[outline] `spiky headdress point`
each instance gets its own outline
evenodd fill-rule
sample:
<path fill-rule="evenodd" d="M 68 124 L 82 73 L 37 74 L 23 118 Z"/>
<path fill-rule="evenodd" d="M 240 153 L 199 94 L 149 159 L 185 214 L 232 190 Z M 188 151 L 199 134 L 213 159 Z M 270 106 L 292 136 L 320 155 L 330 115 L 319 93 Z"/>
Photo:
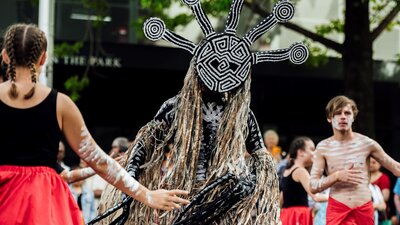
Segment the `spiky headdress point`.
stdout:
<path fill-rule="evenodd" d="M 258 38 L 278 23 L 284 23 L 290 20 L 294 14 L 294 6 L 287 0 L 281 0 L 273 7 L 273 12 L 253 28 L 242 38 L 236 36 L 236 30 L 238 25 L 240 13 L 243 5 L 243 0 L 233 0 L 223 33 L 216 33 L 202 8 L 199 0 L 182 0 L 186 4 L 190 6 L 206 38 L 197 45 L 165 28 L 164 22 L 160 19 L 155 17 L 150 18 L 145 22 L 143 27 L 145 35 L 148 39 L 155 41 L 163 39 L 176 45 L 188 51 L 195 56 L 196 68 L 201 80 L 210 90 L 220 92 L 225 92 L 233 89 L 242 84 L 247 77 L 250 71 L 251 65 L 263 62 L 274 62 L 283 61 L 288 59 L 295 64 L 300 64 L 306 61 L 309 53 L 307 47 L 301 43 L 294 43 L 290 48 L 269 51 L 257 52 L 251 52 L 250 47 Z"/>

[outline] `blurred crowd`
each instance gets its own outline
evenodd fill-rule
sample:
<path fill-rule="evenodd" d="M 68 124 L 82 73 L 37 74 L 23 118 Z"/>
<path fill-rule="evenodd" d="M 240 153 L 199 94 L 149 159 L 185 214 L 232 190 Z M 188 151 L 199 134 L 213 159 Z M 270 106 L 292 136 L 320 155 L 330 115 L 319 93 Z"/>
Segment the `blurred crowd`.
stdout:
<path fill-rule="evenodd" d="M 312 158 L 312 153 L 315 149 L 315 145 L 312 139 L 304 136 L 296 137 L 292 140 L 286 152 L 280 145 L 279 136 L 276 130 L 270 129 L 264 132 L 263 137 L 265 145 L 275 161 L 277 173 L 280 181 L 281 205 L 281 217 L 283 224 L 294 224 L 287 212 L 289 208 L 298 212 L 303 212 L 303 215 L 308 215 L 309 220 L 303 224 L 326 225 L 326 211 L 329 195 L 329 189 L 317 194 L 313 194 L 308 191 L 309 179 L 309 175 L 302 175 L 302 173 L 310 173 L 313 161 Z M 381 164 L 371 157 L 369 166 L 371 198 L 373 202 L 375 225 L 398 225 L 400 208 L 400 179 L 395 177 L 391 178 L 388 173 L 381 166 Z"/>

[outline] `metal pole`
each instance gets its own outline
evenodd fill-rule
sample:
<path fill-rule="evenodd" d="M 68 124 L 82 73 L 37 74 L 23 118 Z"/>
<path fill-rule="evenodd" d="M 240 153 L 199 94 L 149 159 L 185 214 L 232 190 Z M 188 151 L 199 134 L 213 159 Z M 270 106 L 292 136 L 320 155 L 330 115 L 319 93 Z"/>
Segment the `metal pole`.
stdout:
<path fill-rule="evenodd" d="M 39 0 L 39 28 L 46 33 L 47 41 L 47 59 L 45 64 L 42 68 L 41 74 L 39 76 L 39 82 L 48 86 L 51 87 L 53 86 L 53 60 L 54 38 L 54 28 L 55 12 L 54 14 L 55 8 L 55 0 Z"/>

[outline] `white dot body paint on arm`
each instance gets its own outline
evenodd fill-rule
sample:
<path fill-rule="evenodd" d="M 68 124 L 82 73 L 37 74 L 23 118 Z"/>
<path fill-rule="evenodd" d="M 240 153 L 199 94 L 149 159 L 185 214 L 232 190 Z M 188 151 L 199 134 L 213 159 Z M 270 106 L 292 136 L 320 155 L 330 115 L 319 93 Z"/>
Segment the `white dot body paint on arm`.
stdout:
<path fill-rule="evenodd" d="M 117 175 L 116 182 L 121 178 L 125 186 L 129 188 L 129 190 L 133 192 L 137 192 L 138 191 L 139 185 L 138 181 L 133 178 L 124 170 L 120 170 Z M 137 194 L 139 193 L 135 193 Z"/>
<path fill-rule="evenodd" d="M 67 183 L 70 183 L 71 181 L 72 176 L 72 172 L 70 171 L 65 172 L 68 173 L 66 175 L 66 179 Z"/>
<path fill-rule="evenodd" d="M 80 172 L 80 177 L 87 177 L 91 175 L 95 174 L 95 172 L 92 168 L 88 167 L 81 169 Z"/>
<path fill-rule="evenodd" d="M 150 205 L 151 204 L 153 203 L 153 199 L 150 193 L 147 193 L 146 196 L 147 201 Z"/>
<path fill-rule="evenodd" d="M 323 177 L 318 179 L 314 179 L 314 176 L 315 177 L 320 176 L 316 174 L 322 174 L 324 170 L 322 169 L 318 169 L 311 172 L 313 173 L 309 176 L 313 178 L 313 179 L 310 179 L 310 184 L 312 188 L 312 189 L 320 191 L 323 186 L 327 183 L 327 178 L 325 177 L 324 179 Z"/>
<path fill-rule="evenodd" d="M 79 153 L 81 153 L 81 157 L 87 162 L 91 162 L 100 168 L 105 167 L 106 168 L 105 173 L 105 179 L 110 183 L 114 185 L 121 181 L 123 182 L 124 187 L 135 194 L 139 194 L 135 192 L 137 192 L 139 188 L 139 183 L 134 178 L 129 175 L 127 171 L 123 169 L 120 165 L 103 151 L 93 140 L 86 128 L 87 127 L 83 127 L 81 135 L 83 138 L 80 145 Z"/>

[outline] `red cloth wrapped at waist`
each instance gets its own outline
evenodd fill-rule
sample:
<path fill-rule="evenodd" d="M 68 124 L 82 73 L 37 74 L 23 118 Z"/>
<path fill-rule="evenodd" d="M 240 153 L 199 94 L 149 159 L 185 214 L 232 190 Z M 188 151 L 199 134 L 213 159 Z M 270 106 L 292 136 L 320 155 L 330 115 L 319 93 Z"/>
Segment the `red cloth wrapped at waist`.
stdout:
<path fill-rule="evenodd" d="M 326 219 L 327 225 L 374 225 L 374 216 L 373 218 L 374 212 L 372 200 L 362 205 L 352 208 L 351 208 L 344 204 L 330 197 L 329 197 L 327 210 L 326 215 Z"/>

